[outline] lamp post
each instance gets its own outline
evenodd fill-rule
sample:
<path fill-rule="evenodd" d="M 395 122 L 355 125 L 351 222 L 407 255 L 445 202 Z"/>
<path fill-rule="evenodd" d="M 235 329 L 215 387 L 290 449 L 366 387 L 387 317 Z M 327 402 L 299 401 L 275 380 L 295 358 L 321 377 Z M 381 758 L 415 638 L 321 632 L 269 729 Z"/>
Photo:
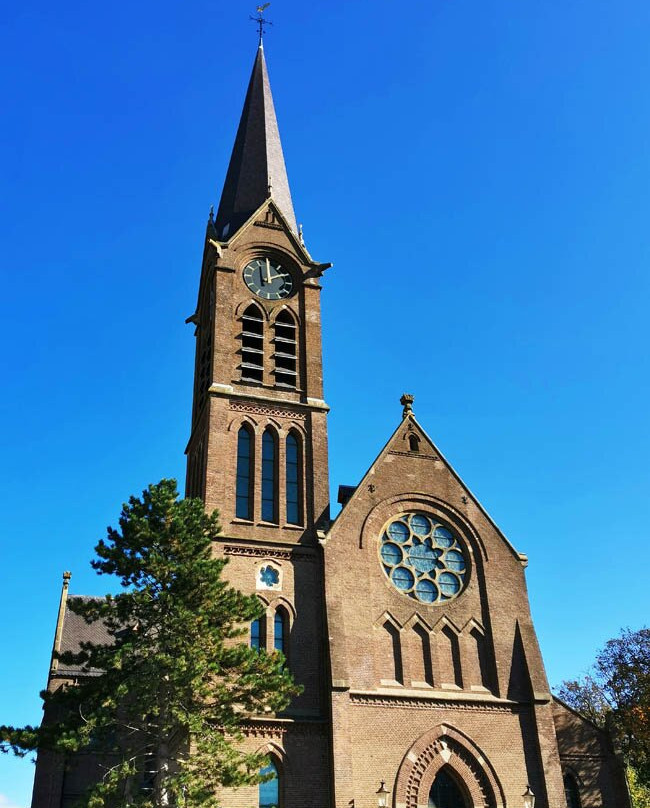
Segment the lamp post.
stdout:
<path fill-rule="evenodd" d="M 378 808 L 387 808 L 388 802 L 388 795 L 389 793 L 385 786 L 385 781 L 381 780 L 379 788 L 376 793 L 377 797 L 377 804 Z"/>
<path fill-rule="evenodd" d="M 535 804 L 536 797 L 529 784 L 528 783 L 526 790 L 522 796 L 523 798 L 523 808 L 534 808 Z"/>

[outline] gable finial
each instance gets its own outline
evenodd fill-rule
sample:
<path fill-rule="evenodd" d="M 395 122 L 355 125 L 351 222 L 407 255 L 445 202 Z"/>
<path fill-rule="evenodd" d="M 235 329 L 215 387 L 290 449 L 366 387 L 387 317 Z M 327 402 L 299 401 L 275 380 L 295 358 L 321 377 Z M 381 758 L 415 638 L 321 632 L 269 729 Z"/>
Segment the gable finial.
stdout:
<path fill-rule="evenodd" d="M 273 24 L 270 20 L 264 18 L 263 13 L 270 5 L 270 1 L 256 7 L 257 16 L 257 17 L 249 15 L 249 19 L 253 21 L 258 25 L 259 41 L 259 47 L 263 49 L 263 36 L 265 32 L 264 26 Z"/>
<path fill-rule="evenodd" d="M 412 407 L 414 400 L 414 396 L 405 392 L 400 399 L 403 409 L 402 417 L 405 418 L 408 416 L 413 414 Z"/>

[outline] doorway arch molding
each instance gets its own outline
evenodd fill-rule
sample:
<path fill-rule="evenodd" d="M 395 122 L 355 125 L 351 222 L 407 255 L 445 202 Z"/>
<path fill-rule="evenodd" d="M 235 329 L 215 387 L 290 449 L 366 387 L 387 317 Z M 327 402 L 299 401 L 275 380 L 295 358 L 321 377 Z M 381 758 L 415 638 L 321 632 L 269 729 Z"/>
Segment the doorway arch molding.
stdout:
<path fill-rule="evenodd" d="M 418 738 L 405 755 L 399 768 L 394 792 L 394 808 L 428 808 L 429 793 L 439 771 L 446 766 L 454 773 L 473 808 L 505 808 L 504 794 L 494 769 L 480 749 L 468 736 L 447 724 L 441 724 L 426 732 Z"/>

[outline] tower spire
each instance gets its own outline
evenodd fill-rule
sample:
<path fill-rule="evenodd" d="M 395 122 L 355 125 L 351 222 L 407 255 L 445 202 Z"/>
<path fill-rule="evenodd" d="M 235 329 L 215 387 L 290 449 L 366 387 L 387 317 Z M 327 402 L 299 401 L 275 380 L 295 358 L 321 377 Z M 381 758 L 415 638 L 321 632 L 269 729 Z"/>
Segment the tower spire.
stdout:
<path fill-rule="evenodd" d="M 263 48 L 260 40 L 228 169 L 215 222 L 219 239 L 227 239 L 240 228 L 262 203 L 271 196 L 294 232 L 298 232 L 271 91 Z"/>

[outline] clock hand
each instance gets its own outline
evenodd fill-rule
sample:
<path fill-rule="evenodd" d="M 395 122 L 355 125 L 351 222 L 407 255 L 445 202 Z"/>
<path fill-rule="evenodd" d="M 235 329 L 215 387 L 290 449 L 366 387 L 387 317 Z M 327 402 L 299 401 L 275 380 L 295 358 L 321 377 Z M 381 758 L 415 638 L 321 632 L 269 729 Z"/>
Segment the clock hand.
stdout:
<path fill-rule="evenodd" d="M 271 282 L 270 271 L 270 262 L 268 256 L 265 260 L 266 270 L 266 281 L 267 283 Z"/>
<path fill-rule="evenodd" d="M 279 274 L 268 275 L 267 277 L 269 281 L 271 281 L 277 278 L 284 278 L 288 277 L 288 273 L 277 273 Z"/>

